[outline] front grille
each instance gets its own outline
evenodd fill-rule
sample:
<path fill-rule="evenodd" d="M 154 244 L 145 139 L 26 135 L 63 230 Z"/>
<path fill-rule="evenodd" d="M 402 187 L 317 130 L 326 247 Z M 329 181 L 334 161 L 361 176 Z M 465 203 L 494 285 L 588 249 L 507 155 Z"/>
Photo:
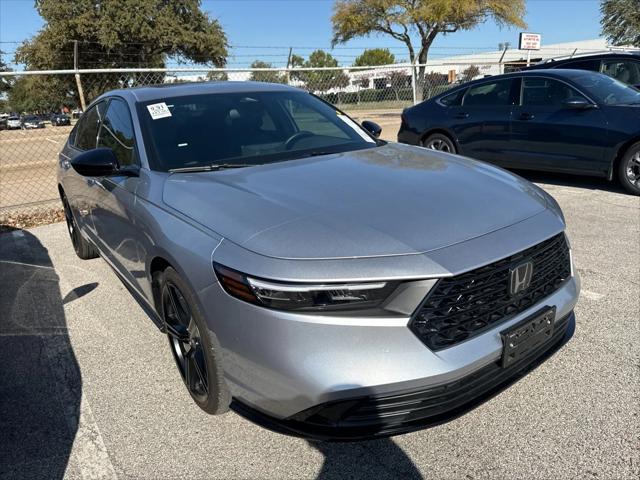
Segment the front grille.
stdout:
<path fill-rule="evenodd" d="M 431 349 L 435 351 L 452 346 L 476 336 L 487 329 L 520 313 L 556 291 L 559 287 L 571 274 L 569 249 L 563 232 L 545 241 L 512 256 L 460 275 L 440 280 L 430 293 L 410 323 L 411 330 Z M 533 261 L 533 273 L 530 286 L 521 294 L 512 297 L 509 292 L 509 276 L 510 268 L 526 260 Z"/>

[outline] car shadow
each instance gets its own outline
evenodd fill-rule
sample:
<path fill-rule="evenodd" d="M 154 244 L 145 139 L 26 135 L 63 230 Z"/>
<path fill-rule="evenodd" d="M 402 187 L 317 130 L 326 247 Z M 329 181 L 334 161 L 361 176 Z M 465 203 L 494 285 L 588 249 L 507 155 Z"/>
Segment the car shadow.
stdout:
<path fill-rule="evenodd" d="M 385 438 L 377 440 L 351 443 L 336 443 L 316 441 L 309 441 L 309 445 L 323 454 L 324 461 L 320 471 L 317 476 L 317 480 L 327 480 L 348 478 L 353 480 L 362 479 L 376 479 L 376 480 L 401 478 L 406 479 L 423 479 L 423 477 L 409 456 L 390 438 Z"/>
<path fill-rule="evenodd" d="M 605 178 L 575 175 L 560 173 L 556 173 L 526 170 L 522 170 L 512 169 L 513 172 L 531 182 L 562 186 L 576 187 L 591 190 L 597 190 L 617 193 L 628 194 L 617 180 L 609 181 Z"/>
<path fill-rule="evenodd" d="M 63 478 L 79 423 L 82 384 L 80 370 L 69 339 L 58 276 L 46 249 L 33 234 L 23 230 L 0 234 L 0 478 Z"/>

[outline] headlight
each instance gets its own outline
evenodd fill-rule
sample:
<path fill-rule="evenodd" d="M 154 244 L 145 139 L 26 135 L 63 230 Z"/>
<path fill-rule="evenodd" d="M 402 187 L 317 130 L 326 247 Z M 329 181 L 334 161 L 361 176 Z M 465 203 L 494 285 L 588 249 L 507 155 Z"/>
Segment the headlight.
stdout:
<path fill-rule="evenodd" d="M 253 278 L 242 273 L 214 264 L 214 269 L 221 284 L 227 293 L 242 300 L 269 308 L 281 310 L 308 311 L 324 311 L 377 308 L 394 291 L 398 284 L 397 282 L 376 282 L 323 284 L 285 283 Z"/>

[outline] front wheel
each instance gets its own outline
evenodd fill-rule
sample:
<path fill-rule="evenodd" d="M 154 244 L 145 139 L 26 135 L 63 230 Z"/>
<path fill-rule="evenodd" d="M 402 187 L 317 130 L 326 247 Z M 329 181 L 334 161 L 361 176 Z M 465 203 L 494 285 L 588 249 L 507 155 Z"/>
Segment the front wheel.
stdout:
<path fill-rule="evenodd" d="M 422 147 L 430 149 L 440 151 L 448 153 L 457 153 L 457 150 L 452 140 L 447 136 L 443 134 L 437 133 L 429 136 L 422 141 Z"/>
<path fill-rule="evenodd" d="M 172 267 L 168 267 L 157 279 L 161 289 L 160 298 L 163 318 L 171 351 L 183 381 L 191 397 L 200 408 L 210 414 L 221 414 L 229 410 L 230 395 L 223 377 L 223 371 L 216 357 L 221 355 L 217 342 L 210 332 L 202 314 L 189 287 Z"/>
<path fill-rule="evenodd" d="M 626 151 L 619 164 L 618 175 L 620 181 L 624 188 L 629 192 L 636 195 L 640 195 L 640 142 L 633 145 Z"/>

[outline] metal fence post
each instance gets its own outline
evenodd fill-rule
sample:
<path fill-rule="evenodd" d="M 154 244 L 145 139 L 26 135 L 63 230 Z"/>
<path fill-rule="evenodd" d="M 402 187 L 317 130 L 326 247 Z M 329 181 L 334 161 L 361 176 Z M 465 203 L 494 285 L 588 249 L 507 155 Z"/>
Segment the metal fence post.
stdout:
<path fill-rule="evenodd" d="M 411 69 L 411 77 L 412 91 L 412 95 L 413 105 L 416 105 L 418 103 L 417 96 L 417 85 L 416 70 L 417 58 L 412 62 Z"/>

